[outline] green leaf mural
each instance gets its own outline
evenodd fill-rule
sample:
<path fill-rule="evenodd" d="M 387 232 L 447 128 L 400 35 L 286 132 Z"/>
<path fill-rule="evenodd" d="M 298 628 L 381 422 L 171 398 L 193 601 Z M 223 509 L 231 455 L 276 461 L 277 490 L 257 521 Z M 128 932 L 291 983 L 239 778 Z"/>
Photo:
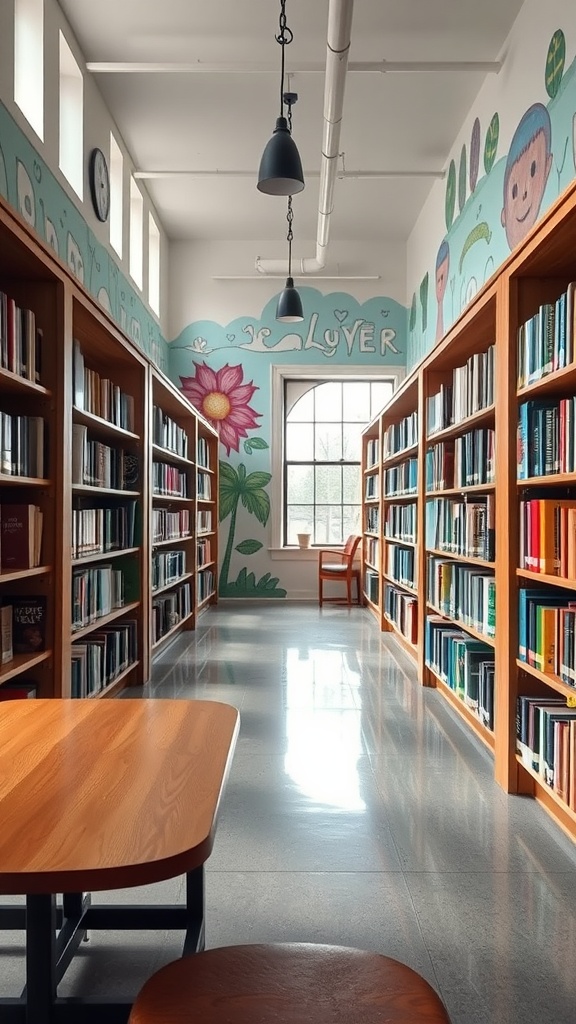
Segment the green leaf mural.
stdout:
<path fill-rule="evenodd" d="M 410 332 L 413 332 L 416 325 L 417 310 L 416 295 L 417 294 L 413 293 L 411 305 L 410 309 L 409 328 Z"/>
<path fill-rule="evenodd" d="M 241 554 L 248 555 L 253 554 L 262 548 L 263 546 L 261 542 L 253 539 L 249 539 L 239 543 L 234 550 L 238 551 Z"/>
<path fill-rule="evenodd" d="M 496 157 L 499 137 L 499 116 L 496 111 L 491 120 L 486 135 L 484 151 L 484 166 L 486 174 L 490 173 Z"/>
<path fill-rule="evenodd" d="M 284 598 L 287 593 L 285 589 L 278 587 L 279 578 L 267 573 L 256 582 L 255 574 L 252 572 L 248 573 L 247 568 L 242 568 L 239 572 L 236 581 L 227 584 L 226 589 L 226 596 L 231 597 L 239 597 L 248 598 L 253 597 Z"/>
<path fill-rule="evenodd" d="M 422 331 L 425 332 L 427 327 L 427 313 L 428 297 L 429 275 L 430 274 L 426 273 L 421 283 L 420 288 L 421 316 L 422 314 Z"/>
<path fill-rule="evenodd" d="M 462 212 L 466 201 L 467 179 L 467 157 L 466 146 L 463 144 L 460 157 L 458 183 L 458 202 L 459 212 Z"/>
<path fill-rule="evenodd" d="M 559 29 L 554 34 L 550 42 L 546 61 L 545 78 L 545 84 L 546 90 L 551 99 L 555 98 L 559 90 L 564 70 L 566 49 L 565 37 L 563 31 Z"/>
<path fill-rule="evenodd" d="M 476 118 L 473 125 L 470 144 L 469 177 L 470 193 L 472 194 L 475 190 L 478 178 L 480 155 L 480 120 Z"/>
<path fill-rule="evenodd" d="M 454 217 L 456 197 L 456 170 L 454 161 L 451 160 L 448 171 L 447 177 L 445 201 L 445 217 L 447 230 L 450 230 Z"/>
<path fill-rule="evenodd" d="M 219 591 L 222 596 L 286 596 L 286 591 L 276 587 L 278 578 L 271 579 L 269 573 L 256 582 L 254 573 L 248 574 L 246 569 L 241 570 L 235 583 L 230 583 L 228 579 L 235 535 L 238 506 L 240 502 L 249 513 L 255 516 L 264 527 L 267 523 L 270 512 L 270 499 L 264 489 L 270 482 L 271 476 L 270 472 L 258 471 L 247 474 L 245 464 L 240 464 L 236 470 L 228 463 L 220 461 L 220 522 L 230 515 L 230 526 L 220 574 Z M 242 554 L 252 554 L 262 546 L 260 542 L 250 539 L 238 543 L 235 549 Z"/>
<path fill-rule="evenodd" d="M 253 450 L 262 450 L 270 448 L 268 444 L 264 439 L 259 437 L 254 438 L 250 438 L 244 441 L 244 449 L 247 454 L 251 454 Z"/>

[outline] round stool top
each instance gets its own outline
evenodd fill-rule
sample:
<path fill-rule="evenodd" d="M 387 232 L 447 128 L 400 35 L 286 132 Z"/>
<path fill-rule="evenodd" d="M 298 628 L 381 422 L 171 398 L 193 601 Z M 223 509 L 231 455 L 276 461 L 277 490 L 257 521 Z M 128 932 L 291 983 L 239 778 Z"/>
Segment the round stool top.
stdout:
<path fill-rule="evenodd" d="M 287 944 L 243 945 L 212 949 L 173 962 L 158 971 L 144 986 L 133 1007 L 128 1024 L 288 1024 L 450 1024 L 447 1013 L 438 995 L 422 977 L 406 965 L 377 953 L 330 945 L 293 943 Z"/>

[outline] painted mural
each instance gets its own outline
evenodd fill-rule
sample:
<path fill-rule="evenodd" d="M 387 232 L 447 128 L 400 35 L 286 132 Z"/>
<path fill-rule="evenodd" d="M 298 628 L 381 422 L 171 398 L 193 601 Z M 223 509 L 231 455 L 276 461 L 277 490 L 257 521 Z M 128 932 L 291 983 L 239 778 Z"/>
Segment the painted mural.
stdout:
<path fill-rule="evenodd" d="M 79 211 L 4 106 L 0 102 L 0 193 L 39 234 L 138 347 L 163 369 L 167 369 L 167 345 L 155 320 L 105 247 L 98 241 Z"/>
<path fill-rule="evenodd" d="M 495 112 L 484 130 L 477 116 L 473 121 L 469 142 L 462 146 L 458 160 L 452 159 L 447 170 L 444 206 L 446 233 L 439 243 L 434 270 L 434 290 L 429 289 L 429 272 L 425 274 L 411 301 L 408 320 L 407 366 L 413 366 L 438 342 L 476 293 L 513 250 L 520 244 L 541 215 L 573 179 L 576 167 L 576 60 L 565 70 L 566 42 L 563 30 L 557 29 L 542 54 L 542 68 L 547 104 L 535 99 L 528 104 L 516 127 L 506 154 L 499 155 L 500 116 Z"/>
<path fill-rule="evenodd" d="M 271 299 L 258 318 L 243 316 L 224 326 L 212 321 L 198 321 L 188 325 L 169 347 L 170 377 L 218 431 L 223 456 L 220 462 L 220 509 L 222 562 L 220 567 L 219 592 L 222 597 L 285 598 L 287 593 L 279 577 L 266 570 L 266 531 L 270 514 L 269 486 L 272 478 L 270 459 L 270 363 L 325 366 L 328 377 L 334 364 L 370 367 L 404 366 L 406 345 L 406 310 L 399 302 L 380 296 L 361 304 L 346 292 L 324 295 L 312 287 L 299 287 L 304 311 L 304 321 L 289 328 L 275 320 L 277 296 Z"/>

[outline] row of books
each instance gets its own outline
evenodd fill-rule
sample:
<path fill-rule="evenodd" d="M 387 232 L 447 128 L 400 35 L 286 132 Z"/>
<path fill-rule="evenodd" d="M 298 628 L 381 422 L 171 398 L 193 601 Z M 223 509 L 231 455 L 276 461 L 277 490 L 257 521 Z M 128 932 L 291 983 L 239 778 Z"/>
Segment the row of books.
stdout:
<path fill-rule="evenodd" d="M 390 468 L 385 471 L 385 492 L 386 496 L 416 494 L 417 490 L 418 468 L 418 464 L 417 459 L 412 458 Z"/>
<path fill-rule="evenodd" d="M 415 549 L 412 547 L 403 547 L 396 544 L 388 544 L 386 554 L 386 570 L 387 574 L 398 582 L 411 587 L 416 587 L 416 582 L 415 573 L 416 569 L 415 556 Z"/>
<path fill-rule="evenodd" d="M 188 497 L 188 481 L 187 474 L 176 467 L 165 463 L 153 461 L 153 491 L 154 495 L 163 496 Z"/>
<path fill-rule="evenodd" d="M 207 568 L 200 571 L 198 573 L 196 581 L 197 591 L 197 600 L 199 604 L 208 599 L 215 592 L 215 575 L 212 569 Z"/>
<path fill-rule="evenodd" d="M 154 553 L 152 557 L 151 564 L 151 587 L 153 591 L 177 581 L 186 573 L 186 552 L 183 550 L 169 550 Z"/>
<path fill-rule="evenodd" d="M 192 607 L 191 600 L 191 588 L 189 583 L 185 583 L 176 589 L 153 599 L 152 606 L 152 635 L 153 643 L 157 642 L 182 620 L 191 614 Z"/>
<path fill-rule="evenodd" d="M 535 476 L 547 476 L 559 473 L 571 473 L 576 471 L 576 395 L 570 398 L 533 400 L 519 404 L 518 435 L 518 460 L 517 471 L 519 480 Z"/>
<path fill-rule="evenodd" d="M 211 500 L 211 476 L 207 473 L 198 470 L 197 475 L 197 495 L 198 499 Z"/>
<path fill-rule="evenodd" d="M 112 447 L 88 437 L 86 426 L 74 422 L 72 430 L 72 484 L 96 486 L 105 488 L 134 490 L 137 485 L 139 473 L 138 458 L 134 453 Z"/>
<path fill-rule="evenodd" d="M 379 573 L 369 568 L 366 568 L 364 574 L 364 591 L 369 601 L 376 605 L 379 603 L 379 584 L 380 580 Z"/>
<path fill-rule="evenodd" d="M 38 688 L 37 683 L 29 680 L 18 677 L 18 679 L 4 684 L 0 686 L 0 701 L 7 700 L 36 698 L 38 694 Z"/>
<path fill-rule="evenodd" d="M 495 556 L 495 496 L 490 494 L 467 501 L 449 498 L 434 498 L 426 501 L 426 543 L 427 547 L 459 555 L 493 561 Z"/>
<path fill-rule="evenodd" d="M 385 459 L 404 449 L 415 445 L 418 441 L 418 412 L 414 411 L 397 423 L 391 425 L 385 430 L 383 438 L 383 458 Z"/>
<path fill-rule="evenodd" d="M 197 510 L 197 534 L 200 534 L 212 532 L 212 510 Z"/>
<path fill-rule="evenodd" d="M 407 639 L 411 643 L 415 645 L 417 641 L 417 602 L 416 598 L 399 590 L 392 585 L 386 584 L 384 590 L 384 611 L 385 615 Z"/>
<path fill-rule="evenodd" d="M 428 436 L 458 423 L 480 411 L 494 404 L 494 374 L 495 348 L 493 344 L 484 352 L 473 353 L 463 366 L 455 367 L 451 383 L 442 384 L 439 391 L 427 398 L 426 407 L 427 420 L 426 424 Z"/>
<path fill-rule="evenodd" d="M 521 500 L 520 507 L 519 568 L 535 572 L 548 574 L 576 580 L 576 499 L 535 499 Z"/>
<path fill-rule="evenodd" d="M 415 543 L 416 537 L 416 505 L 412 503 L 398 505 L 392 504 L 388 504 L 386 508 L 384 520 L 384 536 L 403 541 Z"/>
<path fill-rule="evenodd" d="M 0 507 L 0 570 L 3 572 L 25 570 L 41 565 L 43 523 L 43 511 L 35 504 L 9 504 L 3 503 Z"/>
<path fill-rule="evenodd" d="M 197 460 L 198 464 L 208 470 L 211 469 L 210 451 L 209 444 L 207 439 L 199 436 L 197 440 Z"/>
<path fill-rule="evenodd" d="M 211 540 L 208 538 L 197 539 L 196 548 L 197 566 L 201 566 L 211 562 L 212 561 L 211 546 Z"/>
<path fill-rule="evenodd" d="M 47 603 L 45 595 L 3 595 L 0 610 L 0 664 L 8 664 L 15 654 L 34 654 L 46 650 L 46 619 Z"/>
<path fill-rule="evenodd" d="M 188 458 L 188 436 L 185 430 L 164 412 L 160 407 L 155 405 L 153 409 L 152 423 L 153 443 L 173 452 L 183 458 Z"/>
<path fill-rule="evenodd" d="M 1 455 L 0 468 L 2 473 L 7 475 L 40 478 L 44 478 L 47 463 L 46 454 L 47 436 L 44 418 L 37 416 L 14 415 L 0 410 L 0 449 Z"/>
<path fill-rule="evenodd" d="M 379 533 L 379 522 L 380 524 L 379 509 L 377 506 L 364 508 L 365 526 L 365 530 L 370 533 Z"/>
<path fill-rule="evenodd" d="M 571 282 L 568 286 L 567 291 L 561 294 L 555 302 L 543 303 L 535 315 L 519 327 L 517 342 L 518 366 L 518 387 L 522 388 L 557 370 L 570 365 L 574 360 L 574 335 L 576 312 L 575 294 L 576 282 Z"/>
<path fill-rule="evenodd" d="M 486 636 L 491 638 L 495 636 L 495 581 L 493 573 L 436 556 L 428 555 L 427 560 L 427 601 L 445 615 L 474 629 Z"/>
<path fill-rule="evenodd" d="M 492 731 L 494 727 L 494 702 L 495 668 L 494 651 L 487 645 L 475 639 L 445 620 L 437 616 L 428 616 L 425 625 L 425 653 L 426 663 L 432 670 L 478 718 L 486 728 Z"/>
<path fill-rule="evenodd" d="M 129 501 L 120 506 L 100 508 L 73 508 L 72 513 L 72 559 L 81 558 L 110 551 L 134 547 L 136 543 L 136 501 Z"/>
<path fill-rule="evenodd" d="M 365 498 L 367 501 L 379 499 L 379 474 L 377 473 L 371 475 L 367 475 L 365 481 Z"/>
<path fill-rule="evenodd" d="M 524 765 L 533 770 L 572 810 L 576 812 L 576 708 L 568 707 L 564 698 L 558 696 L 550 698 L 539 696 L 518 695 L 516 709 L 516 751 Z"/>
<path fill-rule="evenodd" d="M 379 461 L 379 457 L 380 443 L 379 438 L 369 438 L 366 443 L 366 467 L 370 468 L 377 465 Z"/>
<path fill-rule="evenodd" d="M 71 697 L 82 698 L 96 695 L 108 686 L 137 659 L 137 621 L 129 619 L 90 633 L 87 637 L 73 643 L 71 649 Z"/>
<path fill-rule="evenodd" d="M 125 586 L 124 571 L 109 564 L 101 564 L 88 568 L 74 569 L 72 575 L 72 631 L 78 630 L 94 623 L 100 618 L 123 606 L 125 602 Z"/>
<path fill-rule="evenodd" d="M 96 371 L 86 367 L 80 344 L 76 339 L 73 348 L 73 402 L 75 407 L 104 419 L 118 427 L 130 431 L 134 431 L 134 398 L 109 379 L 103 377 Z"/>
<path fill-rule="evenodd" d="M 190 513 L 189 509 L 170 510 L 158 508 L 152 509 L 152 527 L 153 543 L 157 543 L 168 540 L 184 539 L 190 535 Z"/>
<path fill-rule="evenodd" d="M 40 383 L 43 333 L 41 328 L 37 327 L 35 314 L 32 310 L 19 307 L 12 297 L 0 290 L 0 364 L 2 368 L 35 383 Z"/>
<path fill-rule="evenodd" d="M 378 566 L 380 557 L 380 540 L 376 537 L 365 537 L 365 560 L 373 566 Z"/>
<path fill-rule="evenodd" d="M 574 592 L 569 590 L 552 589 L 540 590 L 519 589 L 518 642 L 519 659 L 547 674 L 555 675 L 568 685 L 576 688 L 576 604 Z"/>
<path fill-rule="evenodd" d="M 471 430 L 456 439 L 437 443 L 427 449 L 425 465 L 426 481 L 426 491 L 432 491 L 488 484 L 494 482 L 495 462 L 495 431 L 489 428 Z"/>

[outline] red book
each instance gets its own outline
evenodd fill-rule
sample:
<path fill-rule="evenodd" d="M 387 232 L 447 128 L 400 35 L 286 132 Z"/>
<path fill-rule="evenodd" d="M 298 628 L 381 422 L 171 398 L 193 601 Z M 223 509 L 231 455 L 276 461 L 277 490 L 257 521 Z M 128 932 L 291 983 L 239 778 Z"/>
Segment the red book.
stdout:
<path fill-rule="evenodd" d="M 2 571 L 12 571 L 32 568 L 39 564 L 41 523 L 42 515 L 39 509 L 34 504 L 2 504 L 0 511 L 0 562 Z"/>

